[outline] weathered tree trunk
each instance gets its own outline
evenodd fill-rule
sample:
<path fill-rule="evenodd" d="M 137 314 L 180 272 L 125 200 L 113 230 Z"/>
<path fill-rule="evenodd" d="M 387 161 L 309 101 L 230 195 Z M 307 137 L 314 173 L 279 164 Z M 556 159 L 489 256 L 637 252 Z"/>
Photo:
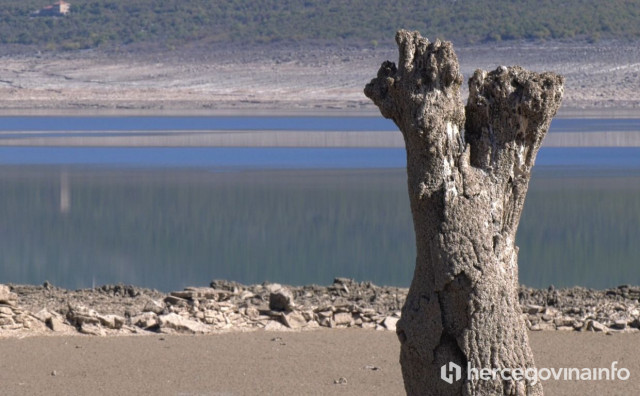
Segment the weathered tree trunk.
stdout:
<path fill-rule="evenodd" d="M 457 59 L 450 42 L 430 42 L 417 32 L 399 31 L 396 37 L 400 53 L 398 66 L 388 61 L 383 63 L 376 78 L 366 86 L 365 93 L 379 108 L 384 117 L 392 119 L 402 132 L 406 144 L 408 185 L 417 246 L 417 256 L 414 277 L 396 330 L 402 346 L 400 359 L 406 391 L 411 395 L 542 395 L 542 386 L 534 381 L 505 380 L 499 377 L 487 381 L 467 377 L 467 365 L 476 368 L 534 368 L 534 362 L 518 300 L 517 247 L 513 244 L 536 154 L 561 101 L 563 90 L 563 78 L 552 73 L 537 74 L 518 67 L 500 67 L 492 72 L 477 70 L 469 82 L 470 96 L 465 110 L 459 92 L 462 81 Z M 450 361 L 460 366 L 461 379 L 450 384 L 441 379 L 441 368 Z"/>

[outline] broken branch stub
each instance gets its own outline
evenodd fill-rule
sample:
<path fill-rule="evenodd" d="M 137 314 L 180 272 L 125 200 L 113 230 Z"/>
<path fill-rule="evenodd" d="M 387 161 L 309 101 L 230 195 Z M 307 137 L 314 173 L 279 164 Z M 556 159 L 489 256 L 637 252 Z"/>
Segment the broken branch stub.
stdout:
<path fill-rule="evenodd" d="M 560 104 L 563 91 L 563 77 L 550 73 L 533 73 L 518 67 L 501 67 L 489 73 L 477 70 L 469 82 L 470 93 L 466 109 L 461 102 L 459 90 L 462 80 L 456 55 L 450 42 L 430 42 L 416 33 L 400 30 L 396 37 L 400 54 L 398 65 L 384 61 L 376 77 L 365 87 L 365 94 L 375 102 L 384 117 L 392 119 L 402 132 L 406 145 L 408 186 L 417 247 L 416 265 L 413 279 L 397 330 L 401 345 L 401 365 L 407 394 L 459 395 L 542 395 L 542 385 L 529 380 L 467 378 L 467 367 L 495 369 L 527 369 L 535 366 L 517 296 L 518 278 L 515 236 L 537 151 Z M 460 380 L 449 383 L 441 378 L 441 368 L 450 362 L 460 365 Z"/>

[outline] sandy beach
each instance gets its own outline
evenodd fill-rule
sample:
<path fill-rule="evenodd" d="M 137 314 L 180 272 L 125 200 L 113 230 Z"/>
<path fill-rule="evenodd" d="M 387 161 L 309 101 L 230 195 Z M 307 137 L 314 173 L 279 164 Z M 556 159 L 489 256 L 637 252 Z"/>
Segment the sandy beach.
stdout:
<path fill-rule="evenodd" d="M 200 336 L 138 336 L 120 337 L 56 336 L 0 339 L 0 384 L 3 395 L 134 394 L 178 395 L 370 395 L 374 394 L 401 395 L 404 391 L 398 358 L 399 344 L 394 333 L 369 330 L 344 329 L 294 332 L 275 332 L 261 331 Z M 544 381 L 545 395 L 630 395 L 640 393 L 640 360 L 636 355 L 640 342 L 636 334 L 620 334 L 613 336 L 592 333 L 532 332 L 530 338 L 538 368 L 591 368 L 610 367 L 613 361 L 618 361 L 617 367 L 628 369 L 631 375 L 628 380 L 575 381 L 553 380 Z"/>

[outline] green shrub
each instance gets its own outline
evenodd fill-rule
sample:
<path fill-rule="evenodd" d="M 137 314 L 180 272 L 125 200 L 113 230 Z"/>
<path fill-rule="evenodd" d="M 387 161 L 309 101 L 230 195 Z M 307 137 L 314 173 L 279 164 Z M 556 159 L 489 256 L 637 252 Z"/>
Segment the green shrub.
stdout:
<path fill-rule="evenodd" d="M 199 0 L 164 1 L 156 0 L 73 0 L 70 15 L 63 17 L 31 17 L 32 13 L 47 3 L 42 0 L 23 0 L 4 5 L 0 12 L 0 43 L 34 44 L 46 49 L 53 42 L 57 49 L 77 45 L 94 47 L 135 43 L 163 44 L 169 41 L 178 45 L 200 40 L 208 43 L 223 42 L 262 43 L 293 40 L 303 41 L 310 40 L 342 42 L 358 42 L 363 44 L 392 43 L 395 31 L 400 28 L 416 29 L 429 38 L 442 37 L 462 43 L 525 39 L 541 40 L 578 38 L 593 41 L 608 38 L 640 39 L 640 1 L 612 0 L 605 2 L 585 2 L 581 0 L 567 0 L 561 3 L 546 0 L 535 2 L 520 0 L 460 0 L 456 1 L 434 0 L 427 5 L 420 0 L 399 0 L 392 2 L 380 0 L 233 0 L 210 2 Z"/>

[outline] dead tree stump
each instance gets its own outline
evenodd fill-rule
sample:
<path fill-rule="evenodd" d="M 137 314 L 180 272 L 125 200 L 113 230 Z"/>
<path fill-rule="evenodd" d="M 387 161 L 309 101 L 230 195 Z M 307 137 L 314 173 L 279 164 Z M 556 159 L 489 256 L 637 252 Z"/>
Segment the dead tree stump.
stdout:
<path fill-rule="evenodd" d="M 470 95 L 465 109 L 458 92 L 463 81 L 451 42 L 430 42 L 415 32 L 400 30 L 396 37 L 400 53 L 398 66 L 388 61 L 383 63 L 377 75 L 365 88 L 365 93 L 379 108 L 384 117 L 392 119 L 401 131 L 406 145 L 408 188 L 416 238 L 417 256 L 414 275 L 397 329 L 401 345 L 400 359 L 406 391 L 411 395 L 542 395 L 542 385 L 534 381 L 520 380 L 467 378 L 467 367 L 499 369 L 523 369 L 535 367 L 518 298 L 517 251 L 515 237 L 533 165 L 540 145 L 560 104 L 563 91 L 563 77 L 550 73 L 533 73 L 518 67 L 501 67 L 491 72 L 477 70 L 469 81 Z M 450 362 L 460 366 L 461 379 L 450 384 L 441 378 L 442 367 Z"/>

